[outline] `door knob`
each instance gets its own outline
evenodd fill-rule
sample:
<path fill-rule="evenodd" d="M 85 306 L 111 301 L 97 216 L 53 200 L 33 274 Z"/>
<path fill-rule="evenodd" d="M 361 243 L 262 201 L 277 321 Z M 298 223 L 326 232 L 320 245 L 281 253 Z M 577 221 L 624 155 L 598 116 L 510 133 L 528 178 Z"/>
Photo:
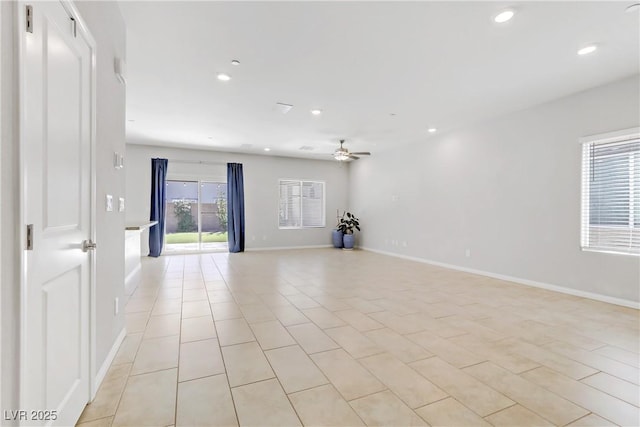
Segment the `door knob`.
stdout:
<path fill-rule="evenodd" d="M 97 244 L 90 239 L 88 240 L 84 240 L 82 243 L 82 248 L 83 252 L 87 252 L 91 250 L 95 250 L 97 246 Z"/>

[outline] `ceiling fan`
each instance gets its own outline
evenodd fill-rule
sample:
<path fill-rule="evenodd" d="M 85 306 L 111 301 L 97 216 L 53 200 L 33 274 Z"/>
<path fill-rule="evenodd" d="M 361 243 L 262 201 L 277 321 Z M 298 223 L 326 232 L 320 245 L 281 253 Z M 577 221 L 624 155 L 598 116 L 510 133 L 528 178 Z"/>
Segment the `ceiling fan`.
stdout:
<path fill-rule="evenodd" d="M 333 154 L 334 159 L 340 161 L 347 161 L 356 160 L 361 158 L 357 156 L 370 155 L 370 152 L 349 152 L 348 148 L 343 148 L 344 140 L 340 140 L 340 146 Z"/>

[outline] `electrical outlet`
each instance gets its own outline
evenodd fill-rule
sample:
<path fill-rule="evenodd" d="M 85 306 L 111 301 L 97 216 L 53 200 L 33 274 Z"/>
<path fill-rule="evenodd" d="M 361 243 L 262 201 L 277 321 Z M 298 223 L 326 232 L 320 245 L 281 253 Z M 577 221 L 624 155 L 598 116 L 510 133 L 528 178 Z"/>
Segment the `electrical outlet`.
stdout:
<path fill-rule="evenodd" d="M 125 210 L 125 199 L 122 197 L 120 197 L 119 200 L 119 212 L 124 212 Z"/>
<path fill-rule="evenodd" d="M 117 296 L 114 300 L 114 315 L 118 315 L 119 311 L 119 299 Z"/>
<path fill-rule="evenodd" d="M 403 241 L 402 244 L 403 247 L 407 247 L 408 246 L 407 241 Z"/>
<path fill-rule="evenodd" d="M 470 249 L 466 249 L 465 251 L 465 255 L 467 258 L 471 257 L 471 251 Z"/>
<path fill-rule="evenodd" d="M 113 196 L 111 195 L 106 195 L 106 211 L 109 212 L 113 211 Z"/>

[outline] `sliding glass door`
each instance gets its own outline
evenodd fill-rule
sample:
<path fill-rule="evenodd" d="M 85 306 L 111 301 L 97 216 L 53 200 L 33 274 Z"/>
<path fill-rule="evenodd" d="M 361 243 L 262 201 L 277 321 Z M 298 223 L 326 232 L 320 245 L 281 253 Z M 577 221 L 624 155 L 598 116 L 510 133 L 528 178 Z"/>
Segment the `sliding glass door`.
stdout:
<path fill-rule="evenodd" d="M 215 182 L 180 180 L 167 180 L 165 240 L 165 251 L 169 253 L 197 251 L 203 251 L 227 250 L 226 195 L 226 183 Z"/>
<path fill-rule="evenodd" d="M 211 250 L 228 249 L 227 240 L 227 198 L 226 191 L 227 187 L 226 183 L 212 182 L 200 182 L 201 218 L 201 250 Z"/>

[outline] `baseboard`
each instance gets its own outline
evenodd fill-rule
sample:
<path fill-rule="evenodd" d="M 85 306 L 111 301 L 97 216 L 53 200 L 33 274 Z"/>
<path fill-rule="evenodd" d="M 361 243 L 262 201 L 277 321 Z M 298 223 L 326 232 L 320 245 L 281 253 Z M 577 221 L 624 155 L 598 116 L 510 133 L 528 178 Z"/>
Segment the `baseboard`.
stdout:
<path fill-rule="evenodd" d="M 297 246 L 275 247 L 252 248 L 247 248 L 244 250 L 248 252 L 259 251 L 272 251 L 281 250 L 304 249 L 312 249 L 327 248 L 334 247 L 330 244 L 325 245 L 317 245 Z"/>
<path fill-rule="evenodd" d="M 361 247 L 361 249 L 372 252 L 394 257 L 455 270 L 484 276 L 512 282 L 518 284 L 549 290 L 571 295 L 636 309 L 640 309 L 640 302 L 608 296 L 604 295 L 565 287 L 502 274 L 485 271 L 436 261 L 384 251 L 366 247 Z"/>
<path fill-rule="evenodd" d="M 140 278 L 139 276 L 141 271 L 141 265 L 139 262 L 134 269 L 126 276 L 125 281 L 125 295 L 131 295 L 137 286 Z"/>
<path fill-rule="evenodd" d="M 96 374 L 94 385 L 95 390 L 93 390 L 92 396 L 94 396 L 104 379 L 123 341 L 126 336 L 126 329 L 124 326 L 122 330 L 114 342 L 112 347 L 109 352 L 99 371 Z"/>

